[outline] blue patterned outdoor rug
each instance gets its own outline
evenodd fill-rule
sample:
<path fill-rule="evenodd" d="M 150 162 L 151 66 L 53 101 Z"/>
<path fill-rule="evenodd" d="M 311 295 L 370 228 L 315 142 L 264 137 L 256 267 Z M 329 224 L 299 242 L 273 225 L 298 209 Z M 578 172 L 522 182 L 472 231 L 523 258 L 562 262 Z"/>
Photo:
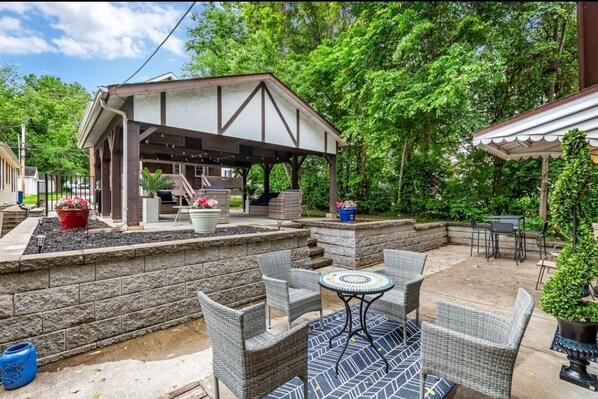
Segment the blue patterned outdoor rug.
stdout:
<path fill-rule="evenodd" d="M 373 337 L 376 345 L 389 363 L 389 372 L 386 374 L 384 363 L 365 340 L 357 336 L 353 337 L 340 362 L 338 378 L 335 374 L 334 368 L 339 355 L 346 340 L 346 333 L 333 340 L 332 350 L 328 346 L 329 338 L 339 332 L 343 327 L 345 320 L 345 311 L 341 311 L 328 316 L 324 320 L 324 331 L 320 331 L 320 321 L 310 323 L 308 350 L 309 398 L 356 398 L 396 398 L 415 399 L 419 398 L 420 365 L 420 328 L 412 319 L 407 323 L 408 339 L 406 347 L 402 349 L 397 347 L 402 340 L 402 326 L 397 322 L 377 313 L 368 313 L 367 318 L 368 330 Z M 295 378 L 265 397 L 271 399 L 303 399 L 301 379 Z M 426 381 L 426 398 L 433 399 L 444 398 L 455 384 L 429 375 Z M 353 306 L 354 323 L 359 316 L 358 307 Z"/>
<path fill-rule="evenodd" d="M 557 325 L 555 332 L 550 348 L 551 350 L 559 352 L 564 353 L 560 346 L 558 342 L 560 336 L 559 332 L 559 328 Z M 593 358 L 588 360 L 594 362 L 598 362 L 598 358 Z"/>

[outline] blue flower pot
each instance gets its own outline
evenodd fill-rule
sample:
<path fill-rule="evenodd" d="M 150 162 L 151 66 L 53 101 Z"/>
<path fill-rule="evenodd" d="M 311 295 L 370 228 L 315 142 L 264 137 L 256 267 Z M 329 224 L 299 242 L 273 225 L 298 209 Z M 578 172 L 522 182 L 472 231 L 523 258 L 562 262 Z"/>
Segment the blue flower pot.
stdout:
<path fill-rule="evenodd" d="M 339 217 L 341 222 L 352 222 L 355 220 L 356 216 L 357 209 L 355 208 L 340 208 L 342 209 L 338 209 L 338 211 Z"/>
<path fill-rule="evenodd" d="M 2 376 L 2 383 L 5 389 L 9 390 L 19 388 L 33 381 L 37 373 L 37 356 L 35 346 L 29 342 L 22 342 L 8 347 L 0 357 L 0 368 Z"/>

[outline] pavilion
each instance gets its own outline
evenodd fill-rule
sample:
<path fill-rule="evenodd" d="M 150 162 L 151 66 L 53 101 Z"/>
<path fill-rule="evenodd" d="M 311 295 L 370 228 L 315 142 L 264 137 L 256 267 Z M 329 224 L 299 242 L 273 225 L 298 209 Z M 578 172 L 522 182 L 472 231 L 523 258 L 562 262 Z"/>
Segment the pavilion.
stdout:
<path fill-rule="evenodd" d="M 336 155 L 341 147 L 346 145 L 335 127 L 270 73 L 177 80 L 170 75 L 162 79 L 148 82 L 100 87 L 94 99 L 88 105 L 80 125 L 78 147 L 90 149 L 90 173 L 92 186 L 96 178 L 101 181 L 102 214 L 129 226 L 138 226 L 140 197 L 139 181 L 140 163 L 149 161 L 158 162 L 168 161 L 192 165 L 206 165 L 237 168 L 243 177 L 244 189 L 248 170 L 254 164 L 262 165 L 264 172 L 264 192 L 269 193 L 269 174 L 276 163 L 288 163 L 291 167 L 291 188 L 298 188 L 300 167 L 308 155 L 322 156 L 328 161 L 330 178 L 329 205 L 331 214 L 336 211 Z"/>

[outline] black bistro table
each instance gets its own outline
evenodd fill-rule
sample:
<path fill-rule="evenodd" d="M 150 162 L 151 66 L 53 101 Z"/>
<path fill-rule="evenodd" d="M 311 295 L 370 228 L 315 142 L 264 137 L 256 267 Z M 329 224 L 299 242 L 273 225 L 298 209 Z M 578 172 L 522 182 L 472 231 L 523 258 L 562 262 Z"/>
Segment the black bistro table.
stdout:
<path fill-rule="evenodd" d="M 372 347 L 377 355 L 384 361 L 386 368 L 386 372 L 388 372 L 388 362 L 375 346 L 373 339 L 367 329 L 366 317 L 367 311 L 371 304 L 382 296 L 387 291 L 394 287 L 394 281 L 389 277 L 382 274 L 363 271 L 335 271 L 320 276 L 319 283 L 323 288 L 336 292 L 339 298 L 343 301 L 346 311 L 346 319 L 343 329 L 337 334 L 330 338 L 328 347 L 332 347 L 332 340 L 338 337 L 348 329 L 346 341 L 342 350 L 336 363 L 335 371 L 338 376 L 338 367 L 341 359 L 350 341 L 351 337 L 357 335 L 366 340 Z M 360 300 L 359 309 L 359 327 L 353 330 L 353 317 L 349 304 L 349 300 L 356 298 Z M 366 295 L 370 296 L 375 295 L 371 300 L 366 299 Z"/>
<path fill-rule="evenodd" d="M 525 223 L 525 217 L 522 215 L 493 215 L 485 218 L 484 222 L 491 223 L 509 223 L 513 225 L 513 233 L 516 237 L 515 244 L 516 244 L 514 257 L 517 262 L 523 261 L 526 257 L 527 248 L 526 244 Z M 498 236 L 495 235 L 494 239 L 495 241 L 494 250 L 492 254 L 486 254 L 486 257 L 494 256 L 496 258 L 499 251 L 498 242 Z"/>

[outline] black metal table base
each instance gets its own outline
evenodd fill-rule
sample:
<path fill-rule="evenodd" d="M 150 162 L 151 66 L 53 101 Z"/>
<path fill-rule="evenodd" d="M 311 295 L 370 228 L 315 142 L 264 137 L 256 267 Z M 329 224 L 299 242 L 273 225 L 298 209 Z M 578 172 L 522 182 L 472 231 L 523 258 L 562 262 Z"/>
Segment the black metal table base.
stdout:
<path fill-rule="evenodd" d="M 329 343 L 329 347 L 332 348 L 332 340 L 340 336 L 348 329 L 347 339 L 336 363 L 335 368 L 336 375 L 338 376 L 338 367 L 341 359 L 347 348 L 351 338 L 355 335 L 357 335 L 367 341 L 373 349 L 376 354 L 384 361 L 387 374 L 389 366 L 387 361 L 375 346 L 374 341 L 367 329 L 366 315 L 369 307 L 373 302 L 383 296 L 383 292 L 369 301 L 365 298 L 367 294 L 346 294 L 339 292 L 337 292 L 338 297 L 343 301 L 346 311 L 346 319 L 342 330 L 337 334 L 330 338 Z M 360 315 L 359 316 L 360 327 L 354 330 L 353 329 L 353 316 L 349 304 L 349 300 L 356 298 L 360 300 L 359 311 Z M 366 304 L 365 309 L 363 305 L 364 301 Z"/>

